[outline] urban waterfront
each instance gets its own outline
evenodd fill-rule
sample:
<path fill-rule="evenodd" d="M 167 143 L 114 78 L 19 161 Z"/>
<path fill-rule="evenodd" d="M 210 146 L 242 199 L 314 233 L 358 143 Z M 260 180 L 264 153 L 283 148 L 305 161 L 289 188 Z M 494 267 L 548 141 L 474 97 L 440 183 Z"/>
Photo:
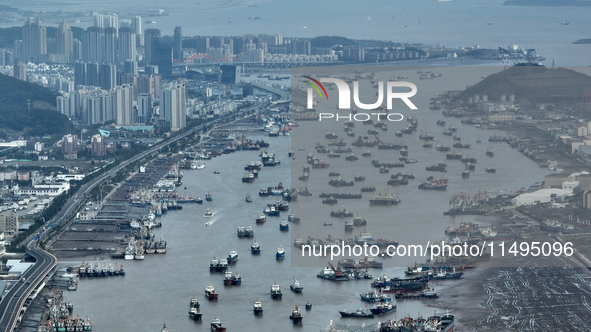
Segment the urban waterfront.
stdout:
<path fill-rule="evenodd" d="M 166 255 L 147 255 L 144 261 L 107 259 L 107 263 L 124 265 L 126 276 L 114 278 L 81 278 L 77 291 L 64 294 L 75 304 L 72 316 L 89 317 L 95 331 L 158 331 L 165 324 L 169 331 L 209 330 L 211 320 L 216 316 L 229 331 L 317 331 L 326 327 L 329 321 L 367 327 L 379 321 L 449 312 L 455 315 L 457 330 L 478 330 L 483 327 L 520 324 L 522 331 L 527 321 L 535 331 L 534 317 L 524 316 L 517 302 L 520 296 L 510 284 L 522 282 L 524 292 L 532 290 L 523 278 L 540 281 L 554 295 L 561 293 L 562 270 L 521 268 L 525 266 L 545 267 L 545 262 L 518 260 L 515 271 L 498 271 L 484 265 L 465 272 L 462 281 L 431 281 L 428 285 L 442 295 L 438 300 L 396 301 L 397 311 L 373 319 L 355 320 L 339 318 L 339 310 L 370 309 L 373 305 L 360 300 L 359 294 L 370 290 L 370 280 L 332 282 L 315 277 L 330 260 L 325 257 L 303 257 L 293 243 L 299 237 L 348 239 L 365 230 L 377 237 L 395 240 L 402 245 L 421 245 L 443 239 L 445 228 L 465 222 L 489 225 L 500 218 L 489 215 L 444 216 L 451 196 L 462 191 L 470 195 L 486 191 L 495 194 L 510 194 L 544 180 L 551 172 L 506 143 L 489 143 L 488 136 L 508 134 L 500 130 L 484 130 L 429 109 L 429 98 L 450 90 L 461 90 L 502 69 L 498 61 L 449 58 L 397 62 L 395 74 L 417 84 L 416 111 L 398 108 L 404 116 L 418 119 L 418 132 L 396 138 L 395 131 L 403 129 L 407 122 L 387 122 L 388 130 L 378 134 L 382 142 L 407 142 L 409 157 L 419 161 L 383 174 L 371 164 L 372 159 L 398 162 L 399 151 L 350 146 L 358 136 L 375 136 L 367 132 L 372 126 L 356 123 L 355 137 L 345 137 L 343 122 L 302 121 L 288 136 L 270 137 L 261 135 L 248 138 L 269 140 L 270 147 L 258 151 L 241 151 L 207 160 L 203 170 L 184 170 L 183 184 L 177 188 L 177 194 L 204 197 L 209 191 L 214 199 L 201 204 L 184 204 L 182 210 L 171 211 L 161 217 L 162 227 L 154 230 L 157 239 L 161 235 L 169 242 Z M 270 33 L 303 38 L 324 35 L 336 35 L 364 39 L 385 39 L 403 42 L 491 48 L 517 43 L 526 48 L 536 48 L 547 64 L 588 66 L 588 45 L 572 45 L 576 39 L 588 37 L 587 8 L 502 7 L 502 1 L 477 1 L 468 3 L 456 0 L 439 3 L 403 1 L 394 6 L 378 1 L 341 6 L 319 5 L 314 3 L 236 2 L 197 4 L 173 1 L 165 5 L 168 16 L 157 17 L 144 27 L 161 29 L 164 34 L 170 34 L 176 25 L 183 25 L 185 35 L 243 35 L 247 33 Z M 259 225 L 254 221 L 268 204 L 277 201 L 279 196 L 259 197 L 260 187 L 274 187 L 280 183 L 286 188 L 307 188 L 313 195 L 292 202 L 290 210 Z M 360 187 L 373 187 L 390 190 L 402 201 L 397 206 L 369 207 L 370 193 L 364 193 L 361 200 L 341 200 L 335 205 L 322 204 L 319 194 L 327 192 L 360 193 Z M 462 177 L 465 164 L 455 160 L 446 161 L 445 152 L 435 151 L 435 144 L 455 144 L 454 138 L 441 134 L 448 126 L 455 126 L 464 143 L 471 144 L 471 148 L 460 151 L 479 159 L 468 180 Z M 408 266 L 424 262 L 426 257 L 377 257 L 384 269 L 369 269 L 373 276 L 403 277 Z M 346 152 L 334 160 L 315 152 L 316 142 L 327 143 L 325 132 L 335 132 L 360 160 L 345 161 Z M 208 272 L 212 258 L 226 258 L 232 249 L 238 252 L 238 262 L 228 269 L 242 276 L 242 285 L 224 286 L 222 273 Z M 262 150 L 276 154 L 281 161 L 279 166 L 262 168 L 254 183 L 242 183 L 244 165 L 259 159 Z M 343 219 L 331 218 L 330 213 L 342 207 L 367 219 L 367 225 L 346 233 Z M 331 164 L 330 168 L 312 170 L 307 181 L 299 180 L 309 152 Z M 329 172 L 339 172 L 343 179 L 351 180 L 358 174 L 367 178 L 348 188 L 328 187 Z M 429 176 L 449 178 L 447 190 L 424 191 L 416 187 Z M 563 295 L 588 293 L 588 284 L 578 270 L 568 269 L 584 286 L 567 284 Z M 401 170 L 416 177 L 406 186 L 388 187 L 385 182 Z M 98 9 L 94 1 L 62 1 L 63 6 L 78 11 Z M 417 65 L 446 67 L 426 68 L 443 75 L 433 80 L 418 81 Z M 189 302 L 194 296 L 201 304 L 202 322 L 195 322 L 188 317 Z M 299 224 L 289 223 L 290 232 L 281 232 L 278 224 L 292 213 L 302 219 Z M 108 0 L 103 3 L 105 10 L 128 11 L 136 7 Z M 526 307 L 544 315 L 553 311 L 551 304 L 533 302 Z M 255 238 L 237 238 L 236 229 L 241 225 L 254 227 Z M 288 317 L 296 305 L 303 310 L 303 325 L 294 325 Z M 276 281 L 284 291 L 282 300 L 272 300 L 268 291 Z M 210 283 L 219 295 L 218 301 L 207 301 L 203 290 Z M 445 173 L 428 172 L 424 169 L 441 161 L 449 165 Z M 435 135 L 432 148 L 424 148 L 419 133 Z M 253 316 L 253 303 L 258 297 L 266 312 L 261 316 Z M 241 78 L 242 82 L 261 81 L 272 84 L 278 82 L 253 75 Z M 60 261 L 61 268 L 95 260 L 86 256 L 78 261 Z M 304 288 L 301 294 L 290 292 L 289 285 L 296 278 Z M 374 92 L 362 84 L 364 102 L 372 102 Z M 261 246 L 261 255 L 252 255 L 249 248 L 255 239 Z M 286 250 L 286 260 L 275 260 L 275 253 L 280 246 Z M 584 295 L 574 300 L 584 312 L 588 306 Z M 45 8 L 43 1 L 23 5 L 40 11 Z M 556 324 L 562 326 L 561 320 L 578 315 L 562 312 Z M 456 297 L 473 295 L 472 302 L 456 302 Z M 154 9 L 163 4 L 149 0 L 143 7 Z M 363 70 L 381 74 L 381 64 Z M 87 27 L 91 22 L 83 20 L 72 25 Z M 333 104 L 317 111 L 335 112 Z M 289 71 L 274 71 L 269 75 L 289 75 Z M 309 300 L 314 305 L 310 311 L 302 309 Z M 496 167 L 496 174 L 484 171 L 490 165 Z M 203 216 L 208 208 L 214 213 L 210 219 Z M 251 204 L 244 200 L 248 193 L 254 199 Z M 581 72 L 589 73 L 590 67 L 578 67 Z M 494 158 L 485 154 L 490 147 L 494 152 Z M 447 121 L 444 127 L 436 124 L 439 119 Z M 519 311 L 508 316 L 502 310 Z M 291 149 L 296 153 L 293 159 L 287 155 Z M 361 157 L 369 150 L 372 157 Z M 392 74 L 379 78 L 385 82 Z"/>
<path fill-rule="evenodd" d="M 316 231 L 315 236 L 324 240 L 329 233 L 334 238 L 345 237 L 342 220 L 328 217 L 331 207 L 321 204 L 317 194 L 329 190 L 326 185 L 330 169 L 313 171 L 308 182 L 291 179 L 300 175 L 307 151 L 299 151 L 298 128 L 294 128 L 294 135 L 268 139 L 271 146 L 265 150 L 276 154 L 282 162 L 280 166 L 263 168 L 254 183 L 242 183 L 243 167 L 252 160 L 259 160 L 259 151 L 242 151 L 208 160 L 204 170 L 186 170 L 179 193 L 203 197 L 209 190 L 214 200 L 201 205 L 189 204 L 162 217 L 163 228 L 157 230 L 168 242 L 167 255 L 148 255 L 144 261 L 113 261 L 125 265 L 126 278 L 82 279 L 77 292 L 65 294 L 75 303 L 74 315 L 91 315 L 93 327 L 100 330 L 127 329 L 157 330 L 164 322 L 171 331 L 186 330 L 196 324 L 206 330 L 212 317 L 219 317 L 228 329 L 244 331 L 291 329 L 293 325 L 288 317 L 295 304 L 302 308 L 307 301 L 313 302 L 313 310 L 304 312 L 303 330 L 317 330 L 325 327 L 331 319 L 343 323 L 352 323 L 338 316 L 338 310 L 354 310 L 367 304 L 359 299 L 359 294 L 370 289 L 368 279 L 336 283 L 317 278 L 316 274 L 327 264 L 328 258 L 296 259 L 302 252 L 292 246 L 299 229 Z M 480 160 L 470 179 L 461 179 L 462 163 L 451 163 L 447 173 L 440 173 L 451 179 L 447 191 L 418 191 L 417 186 L 430 172 L 424 171 L 424 167 L 446 158 L 439 152 L 423 148 L 417 134 L 400 139 L 408 143 L 410 154 L 419 163 L 407 165 L 404 170 L 417 176 L 409 185 L 396 188 L 402 203 L 395 207 L 370 208 L 367 199 L 343 201 L 342 205 L 368 219 L 368 231 L 398 240 L 402 244 L 421 244 L 443 238 L 445 230 L 451 222 L 474 221 L 487 225 L 491 217 L 477 216 L 450 217 L 441 215 L 447 209 L 449 196 L 463 190 L 471 194 L 481 190 L 497 190 L 507 193 L 540 181 L 548 172 L 507 145 L 487 142 L 488 136 L 498 132 L 481 130 L 447 117 L 447 125 L 455 125 L 465 141 L 473 144 L 470 153 Z M 268 217 L 264 225 L 256 225 L 255 220 L 267 204 L 275 201 L 277 196 L 258 197 L 260 187 L 276 186 L 280 181 L 286 187 L 307 187 L 314 195 L 310 197 L 299 197 L 290 211 L 302 218 L 301 224 L 290 224 L 291 234 L 279 231 L 279 221 L 287 218 L 288 211 L 279 217 Z M 354 162 L 339 161 L 346 167 L 333 166 L 345 179 L 361 172 L 368 177 L 363 186 L 386 187 L 381 183 L 386 181 L 369 162 L 371 157 Z M 241 286 L 223 286 L 223 274 L 208 272 L 210 259 L 226 257 L 232 249 L 239 253 L 238 263 L 228 269 L 240 273 L 243 279 Z M 366 325 L 379 320 L 401 318 L 407 314 L 414 315 L 447 310 L 436 301 L 399 301 L 396 313 L 366 321 Z M 444 128 L 435 124 L 436 120 L 442 118 L 439 112 L 431 111 L 423 104 L 418 104 L 419 110 L 411 114 L 419 120 L 419 128 L 436 136 L 435 142 L 453 143 L 452 139 L 440 134 Z M 407 257 L 377 259 L 389 267 L 370 270 L 374 277 L 384 273 L 391 277 L 402 277 L 407 266 L 422 262 L 424 258 Z M 439 84 L 419 85 L 427 95 L 440 92 L 441 86 L 451 89 L 458 81 L 453 68 L 440 68 L 444 74 Z M 197 324 L 188 318 L 188 302 L 194 295 L 200 300 L 203 322 Z M 236 229 L 240 224 L 253 226 L 255 234 L 254 239 L 241 239 L 236 236 Z M 281 285 L 284 295 L 283 300 L 270 300 L 269 289 L 276 280 Z M 208 302 L 203 295 L 205 287 L 211 283 L 219 294 L 219 301 Z M 262 317 L 253 316 L 252 304 L 258 296 L 266 310 Z M 324 123 L 310 122 L 299 128 L 314 128 L 314 132 L 321 134 L 329 130 Z M 291 293 L 289 286 L 294 277 L 305 287 L 302 294 Z M 381 134 L 383 140 L 393 140 L 393 132 L 407 123 L 390 124 L 387 135 Z M 262 246 L 261 256 L 250 255 L 250 244 L 255 240 Z M 456 282 L 430 282 L 438 292 L 452 286 Z M 286 260 L 275 260 L 275 253 L 280 244 L 286 251 Z M 499 170 L 494 175 L 483 171 L 491 163 Z M 208 207 L 214 214 L 210 221 L 202 216 Z M 485 151 L 492 146 L 495 152 L 494 158 L 485 156 Z M 295 161 L 286 156 L 291 147 L 295 150 Z M 321 137 L 312 136 L 308 142 L 324 141 Z M 246 194 L 253 196 L 253 203 L 245 203 Z M 464 278 L 469 280 L 475 271 L 467 271 Z M 360 125 L 355 130 L 360 133 L 369 126 Z M 462 312 L 453 312 L 458 318 L 461 325 Z M 399 155 L 389 151 L 390 160 Z M 383 152 L 372 149 L 377 158 Z M 331 227 L 320 226 L 325 222 L 332 223 Z M 356 148 L 357 155 L 367 149 Z M 357 184 L 350 192 L 358 192 Z M 357 227 L 350 237 L 362 229 Z M 480 68 L 491 71 L 495 68 Z M 475 143 L 479 137 L 483 142 Z"/>
<path fill-rule="evenodd" d="M 502 6 L 504 0 L 450 1 L 399 1 L 394 4 L 377 0 L 366 2 L 348 2 L 342 6 L 335 3 L 324 3 L 320 5 L 313 1 L 290 2 L 260 1 L 213 1 L 205 3 L 174 1 L 163 3 L 159 1 L 142 1 L 141 6 L 137 2 L 103 1 L 98 7 L 95 0 L 79 1 L 60 1 L 62 11 L 75 12 L 88 12 L 92 10 L 126 13 L 162 9 L 168 12 L 168 16 L 147 17 L 146 21 L 154 20 L 153 24 L 145 24 L 144 28 L 160 28 L 165 35 L 171 35 L 175 27 L 182 24 L 185 35 L 233 36 L 247 33 L 279 34 L 290 37 L 310 38 L 318 36 L 343 36 L 348 38 L 386 40 L 405 43 L 420 43 L 453 47 L 470 47 L 478 45 L 482 48 L 504 47 L 513 43 L 535 49 L 546 58 L 545 64 L 550 65 L 554 59 L 557 66 L 590 65 L 587 55 L 589 46 L 571 44 L 579 38 L 589 38 L 588 27 L 588 7 Z M 4 1 L 8 5 L 33 10 L 56 10 L 55 4 L 42 1 L 32 1 L 25 3 L 14 1 Z M 86 28 L 92 24 L 92 17 L 82 17 L 81 21 L 70 25 Z M 11 26 L 15 23 L 7 23 L 2 26 Z M 258 16 L 262 19 L 248 19 Z"/>

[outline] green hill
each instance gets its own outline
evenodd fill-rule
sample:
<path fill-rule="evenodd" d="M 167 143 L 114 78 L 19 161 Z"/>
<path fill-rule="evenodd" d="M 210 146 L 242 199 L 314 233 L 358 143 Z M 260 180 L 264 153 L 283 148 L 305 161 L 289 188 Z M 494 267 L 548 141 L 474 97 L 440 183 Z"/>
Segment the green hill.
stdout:
<path fill-rule="evenodd" d="M 489 100 L 493 101 L 497 101 L 501 95 L 515 95 L 516 101 L 522 103 L 536 104 L 541 103 L 574 102 L 580 102 L 583 95 L 591 92 L 591 77 L 573 70 L 562 68 L 551 69 L 543 66 L 514 66 L 495 74 L 489 75 L 483 80 L 462 92 L 455 100 L 464 100 L 475 95 L 487 95 Z"/>
<path fill-rule="evenodd" d="M 12 77 L 0 74 L 0 129 L 8 132 L 12 131 L 27 136 L 58 135 L 74 132 L 74 127 L 70 120 L 64 115 L 56 112 L 56 98 L 58 94 L 38 85 L 16 79 Z M 31 106 L 30 112 L 28 109 L 27 101 L 30 100 Z"/>

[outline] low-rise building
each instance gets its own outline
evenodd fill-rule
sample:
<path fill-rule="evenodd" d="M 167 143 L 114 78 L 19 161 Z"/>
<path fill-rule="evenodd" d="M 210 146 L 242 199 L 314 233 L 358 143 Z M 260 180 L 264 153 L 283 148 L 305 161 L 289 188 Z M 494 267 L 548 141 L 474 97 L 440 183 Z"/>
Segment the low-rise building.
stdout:
<path fill-rule="evenodd" d="M 562 201 L 567 197 L 573 194 L 573 189 L 541 189 L 534 192 L 522 194 L 512 199 L 512 203 L 514 206 L 531 205 L 542 203 L 558 202 Z"/>
<path fill-rule="evenodd" d="M 6 235 L 9 236 L 13 236 L 17 234 L 19 225 L 19 220 L 18 222 L 19 216 L 14 213 L 9 213 L 11 214 L 0 215 L 0 232 L 2 232 Z"/>

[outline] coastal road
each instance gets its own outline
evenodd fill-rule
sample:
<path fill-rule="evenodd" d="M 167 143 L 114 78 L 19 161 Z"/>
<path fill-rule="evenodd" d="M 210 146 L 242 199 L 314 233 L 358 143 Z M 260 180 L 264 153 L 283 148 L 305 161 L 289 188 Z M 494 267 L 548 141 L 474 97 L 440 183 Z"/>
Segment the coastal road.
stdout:
<path fill-rule="evenodd" d="M 43 287 L 44 279 L 49 272 L 56 267 L 57 263 L 56 257 L 36 246 L 36 241 L 30 241 L 27 246 L 26 253 L 36 259 L 36 263 L 23 274 L 20 280 L 10 281 L 15 283 L 5 295 L 0 302 L 0 331 L 13 331 L 16 324 L 22 308 L 30 294 L 37 289 Z"/>
<path fill-rule="evenodd" d="M 37 246 L 37 240 L 42 239 L 50 232 L 54 224 L 62 224 L 67 225 L 70 218 L 86 201 L 85 197 L 91 190 L 104 181 L 114 177 L 120 171 L 129 165 L 145 157 L 155 153 L 159 150 L 188 136 L 197 133 L 203 129 L 205 125 L 216 125 L 228 120 L 221 118 L 193 128 L 168 140 L 157 144 L 143 152 L 129 159 L 123 161 L 112 169 L 105 172 L 83 185 L 75 194 L 71 196 L 52 220 L 46 222 L 39 232 L 28 237 L 23 243 L 26 247 L 26 253 L 35 258 L 36 263 L 22 275 L 20 280 L 16 281 L 9 291 L 0 302 L 0 332 L 12 331 L 16 325 L 23 305 L 31 293 L 39 286 L 50 271 L 56 267 L 57 263 L 56 257 Z M 242 110 L 247 112 L 259 108 L 262 104 L 256 104 Z"/>

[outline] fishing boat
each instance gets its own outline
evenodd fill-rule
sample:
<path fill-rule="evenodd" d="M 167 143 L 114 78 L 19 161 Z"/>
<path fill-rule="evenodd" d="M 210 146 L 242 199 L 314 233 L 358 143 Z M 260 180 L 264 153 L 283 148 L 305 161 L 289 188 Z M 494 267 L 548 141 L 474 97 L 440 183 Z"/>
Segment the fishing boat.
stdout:
<path fill-rule="evenodd" d="M 263 309 L 262 305 L 257 296 L 257 298 L 253 305 L 253 309 L 254 315 L 262 315 L 263 313 Z"/>
<path fill-rule="evenodd" d="M 212 201 L 212 197 L 210 193 L 208 192 L 206 195 L 206 201 Z"/>
<path fill-rule="evenodd" d="M 200 312 L 198 308 L 191 307 L 188 313 L 190 318 L 197 321 L 201 321 L 202 317 L 203 314 L 201 313 Z"/>
<path fill-rule="evenodd" d="M 361 300 L 365 302 L 382 302 L 391 301 L 391 298 L 385 293 L 378 292 L 372 291 L 367 291 L 369 292 L 361 293 L 360 296 Z"/>
<path fill-rule="evenodd" d="M 425 298 L 427 299 L 438 298 L 438 296 L 436 292 L 432 289 L 425 289 L 419 292 L 408 292 L 400 291 L 396 292 L 395 297 L 397 299 L 420 299 Z"/>
<path fill-rule="evenodd" d="M 248 194 L 247 193 L 245 200 L 247 203 L 251 203 L 252 201 L 252 197 Z"/>
<path fill-rule="evenodd" d="M 299 324 L 301 323 L 303 318 L 300 310 L 296 304 L 295 308 L 292 313 L 289 317 L 293 322 L 293 324 Z"/>
<path fill-rule="evenodd" d="M 254 254 L 260 254 L 261 248 L 260 250 L 260 246 L 256 241 L 252 243 L 251 248 L 251 253 Z"/>
<path fill-rule="evenodd" d="M 215 291 L 214 287 L 210 284 L 205 288 L 205 295 L 208 300 L 216 300 L 218 299 L 218 295 Z"/>
<path fill-rule="evenodd" d="M 288 221 L 295 223 L 299 223 L 300 222 L 300 218 L 295 216 L 292 212 L 288 217 Z"/>
<path fill-rule="evenodd" d="M 491 167 L 488 167 L 484 170 L 489 173 L 494 173 L 496 172 L 496 168 L 493 166 L 489 166 Z"/>
<path fill-rule="evenodd" d="M 193 297 L 190 301 L 190 308 L 200 308 L 200 305 L 196 297 Z"/>
<path fill-rule="evenodd" d="M 282 298 L 282 294 L 280 286 L 275 282 L 272 286 L 270 290 L 270 294 L 273 299 L 280 299 Z"/>
<path fill-rule="evenodd" d="M 134 255 L 134 259 L 137 260 L 142 260 L 146 257 L 144 255 L 144 251 L 143 247 L 139 246 L 137 250 Z"/>
<path fill-rule="evenodd" d="M 283 246 L 279 246 L 279 247 L 276 253 L 276 260 L 281 260 L 285 258 L 285 250 L 281 247 Z"/>
<path fill-rule="evenodd" d="M 311 301 L 308 301 L 305 306 L 306 310 L 310 310 L 312 309 L 312 305 Z"/>
<path fill-rule="evenodd" d="M 225 286 L 228 286 L 233 284 L 233 275 L 231 271 L 226 271 L 223 280 L 223 282 Z"/>
<path fill-rule="evenodd" d="M 351 317 L 356 318 L 374 318 L 374 314 L 373 313 L 369 311 L 365 311 L 362 309 L 358 309 L 357 311 L 353 312 L 348 312 L 347 310 L 339 311 L 339 312 L 343 318 Z"/>
<path fill-rule="evenodd" d="M 224 332 L 226 331 L 226 327 L 223 327 L 220 320 L 217 317 L 213 319 L 210 325 L 211 332 Z"/>
<path fill-rule="evenodd" d="M 396 310 L 396 305 L 394 305 L 390 302 L 383 302 L 372 308 L 370 310 L 372 314 L 377 315 L 388 313 Z"/>
<path fill-rule="evenodd" d="M 297 279 L 294 279 L 290 286 L 290 290 L 291 290 L 296 293 L 301 293 L 303 291 L 303 287 L 302 287 Z"/>
<path fill-rule="evenodd" d="M 238 254 L 235 250 L 231 250 L 229 254 L 227 260 L 229 264 L 232 264 L 237 262 L 238 258 Z"/>
<path fill-rule="evenodd" d="M 250 183 L 254 182 L 255 178 L 255 175 L 252 173 L 245 173 L 243 177 L 242 178 L 242 182 L 246 183 Z"/>
<path fill-rule="evenodd" d="M 264 214 L 260 214 L 258 218 L 256 219 L 256 223 L 259 224 L 263 224 L 266 220 L 266 214 L 262 213 Z"/>
<path fill-rule="evenodd" d="M 208 208 L 205 213 L 204 216 L 204 217 L 209 218 L 207 217 L 212 217 L 213 215 L 213 214 L 210 210 L 209 208 Z"/>
<path fill-rule="evenodd" d="M 289 225 L 287 221 L 283 220 L 282 220 L 279 225 L 280 231 L 288 231 L 289 229 Z"/>
<path fill-rule="evenodd" d="M 190 302 L 190 309 L 188 313 L 189 313 L 189 317 L 194 320 L 199 321 L 201 320 L 203 314 L 199 311 L 200 304 L 196 298 L 192 298 Z"/>

